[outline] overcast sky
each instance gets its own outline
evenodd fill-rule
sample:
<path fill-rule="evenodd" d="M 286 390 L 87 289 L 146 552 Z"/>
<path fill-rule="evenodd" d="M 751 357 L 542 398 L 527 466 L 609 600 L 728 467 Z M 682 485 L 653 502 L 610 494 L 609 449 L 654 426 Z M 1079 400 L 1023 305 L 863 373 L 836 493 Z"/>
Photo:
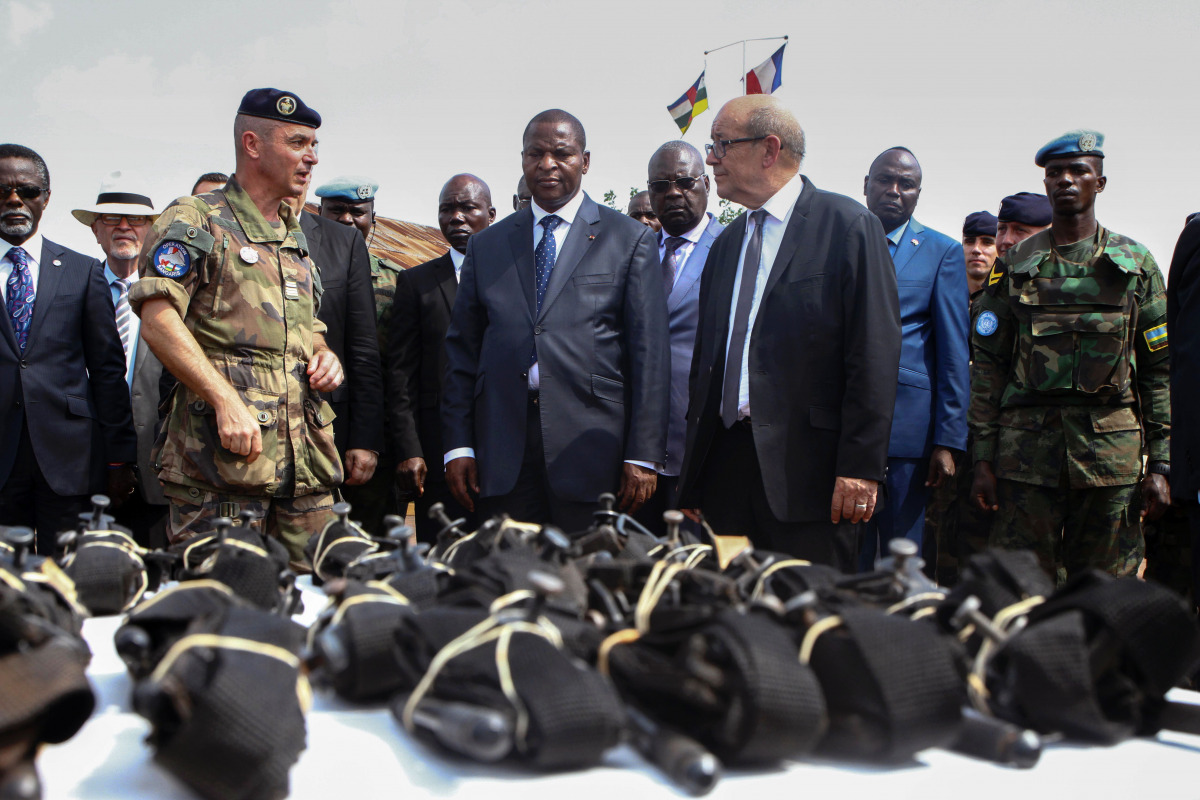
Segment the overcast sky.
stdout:
<path fill-rule="evenodd" d="M 1107 189 L 1097 204 L 1100 222 L 1149 246 L 1165 270 L 1186 214 L 1200 208 L 1194 187 L 1198 124 L 1193 37 L 1200 28 L 1200 2 L 1010 1 L 988 4 L 955 0 L 649 2 L 456 1 L 404 2 L 110 0 L 106 2 L 0 0 L 0 37 L 8 52 L 0 139 L 31 146 L 48 160 L 54 191 L 41 228 L 49 238 L 99 256 L 93 236 L 68 212 L 94 200 L 102 177 L 114 169 L 139 173 L 159 207 L 188 190 L 199 173 L 233 167 L 232 120 L 241 96 L 249 88 L 272 86 L 295 92 L 324 116 L 315 185 L 346 172 L 371 175 L 381 184 L 376 210 L 388 216 L 434 225 L 439 187 L 456 171 L 474 172 L 491 185 L 499 215 L 506 215 L 519 173 L 520 134 L 530 116 L 548 107 L 565 107 L 584 122 L 593 159 L 583 187 L 595 198 L 646 181 L 646 161 L 659 144 L 680 134 L 666 110 L 705 68 L 704 51 L 744 38 L 790 35 L 778 97 L 796 113 L 807 133 L 809 154 L 802 171 L 820 187 L 861 199 L 863 175 L 876 153 L 899 143 L 915 151 L 925 172 L 917 219 L 957 238 L 966 213 L 996 209 L 1003 195 L 1042 189 L 1033 155 L 1044 142 L 1070 129 L 1089 126 L 1105 133 Z M 685 138 L 701 147 L 720 103 L 740 93 L 741 47 L 709 55 L 707 81 L 712 110 L 699 117 Z M 752 42 L 747 49 L 748 68 L 769 57 L 778 42 Z"/>

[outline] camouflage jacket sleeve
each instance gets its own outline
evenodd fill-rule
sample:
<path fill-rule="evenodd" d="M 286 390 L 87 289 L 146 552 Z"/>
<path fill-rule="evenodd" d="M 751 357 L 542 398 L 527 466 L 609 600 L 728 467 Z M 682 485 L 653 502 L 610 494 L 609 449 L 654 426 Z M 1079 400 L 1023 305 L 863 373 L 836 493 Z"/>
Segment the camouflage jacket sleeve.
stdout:
<path fill-rule="evenodd" d="M 198 287 L 211 281 L 210 270 L 219 266 L 220 257 L 209 258 L 220 245 L 209 229 L 207 213 L 210 207 L 202 201 L 192 197 L 185 197 L 175 201 L 159 216 L 145 240 L 139 259 L 139 279 L 128 293 L 131 307 L 139 316 L 142 303 L 151 298 L 166 298 L 185 320 L 191 301 Z"/>
<path fill-rule="evenodd" d="M 983 461 L 994 462 L 998 434 L 1001 400 L 1009 378 L 1016 333 L 1016 321 L 1008 301 L 1010 275 L 1001 262 L 997 261 L 987 287 L 972 309 L 971 351 L 973 356 L 971 371 L 971 392 L 968 419 L 973 442 L 972 462 Z"/>
<path fill-rule="evenodd" d="M 1134 346 L 1134 361 L 1138 402 L 1144 434 L 1145 454 L 1153 461 L 1169 461 L 1170 415 L 1169 372 L 1169 355 L 1166 319 L 1166 292 L 1162 274 L 1152 256 L 1148 254 L 1142 266 L 1147 276 L 1140 287 L 1142 294 L 1138 298 L 1138 313 Z"/>

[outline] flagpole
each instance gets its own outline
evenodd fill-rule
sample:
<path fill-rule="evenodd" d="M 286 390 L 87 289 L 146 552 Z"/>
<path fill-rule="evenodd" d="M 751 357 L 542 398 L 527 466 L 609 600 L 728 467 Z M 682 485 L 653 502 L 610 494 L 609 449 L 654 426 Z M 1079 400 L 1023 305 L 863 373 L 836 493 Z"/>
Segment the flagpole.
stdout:
<path fill-rule="evenodd" d="M 747 92 L 747 83 L 745 78 L 746 74 L 746 41 L 742 40 L 743 58 L 743 67 L 741 72 L 743 85 L 743 96 L 745 96 Z"/>

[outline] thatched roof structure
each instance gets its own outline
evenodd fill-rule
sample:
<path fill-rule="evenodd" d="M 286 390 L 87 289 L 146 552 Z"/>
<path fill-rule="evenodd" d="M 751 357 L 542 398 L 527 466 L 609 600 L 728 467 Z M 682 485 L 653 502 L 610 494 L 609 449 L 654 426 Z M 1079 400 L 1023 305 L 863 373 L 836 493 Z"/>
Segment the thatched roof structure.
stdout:
<path fill-rule="evenodd" d="M 377 214 L 374 232 L 368 244 L 370 251 L 376 255 L 386 258 L 406 268 L 414 266 L 436 258 L 448 251 L 449 246 L 437 228 L 388 218 Z M 316 203 L 308 202 L 305 209 L 315 214 L 319 214 L 319 207 Z"/>

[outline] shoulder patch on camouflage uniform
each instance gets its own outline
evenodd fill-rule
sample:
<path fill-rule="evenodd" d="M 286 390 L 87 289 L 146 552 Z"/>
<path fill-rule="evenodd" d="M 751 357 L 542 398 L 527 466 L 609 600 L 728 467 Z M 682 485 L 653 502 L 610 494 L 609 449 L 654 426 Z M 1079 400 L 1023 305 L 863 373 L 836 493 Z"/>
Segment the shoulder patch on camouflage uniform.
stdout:
<path fill-rule="evenodd" d="M 187 249 L 181 242 L 173 241 L 163 241 L 155 250 L 152 261 L 155 271 L 164 277 L 178 279 L 187 275 L 191 267 L 191 257 Z"/>
<path fill-rule="evenodd" d="M 1149 351 L 1156 351 L 1167 347 L 1168 343 L 1168 334 L 1167 325 L 1164 323 L 1147 330 L 1143 332 Z"/>
<path fill-rule="evenodd" d="M 984 310 L 978 317 L 976 321 L 975 330 L 980 336 L 990 336 L 999 328 L 999 321 L 997 315 L 993 312 L 989 310 Z"/>

